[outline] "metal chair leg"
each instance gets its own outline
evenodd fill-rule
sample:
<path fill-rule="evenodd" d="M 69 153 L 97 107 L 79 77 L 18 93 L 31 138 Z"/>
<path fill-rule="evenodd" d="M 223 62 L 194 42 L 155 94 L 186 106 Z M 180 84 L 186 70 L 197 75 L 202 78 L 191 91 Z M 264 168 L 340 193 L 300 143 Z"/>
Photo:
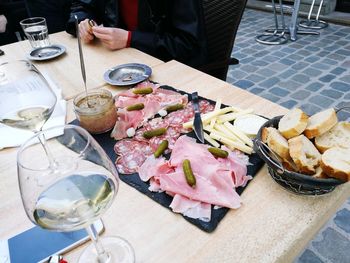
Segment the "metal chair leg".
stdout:
<path fill-rule="evenodd" d="M 317 29 L 317 30 L 326 28 L 328 25 L 328 23 L 319 19 L 320 11 L 321 11 L 324 0 L 321 0 L 315 19 L 311 19 L 311 17 L 313 10 L 315 2 L 315 0 L 313 0 L 309 11 L 307 20 L 302 20 L 299 22 L 299 26 L 305 28 L 313 29 Z"/>

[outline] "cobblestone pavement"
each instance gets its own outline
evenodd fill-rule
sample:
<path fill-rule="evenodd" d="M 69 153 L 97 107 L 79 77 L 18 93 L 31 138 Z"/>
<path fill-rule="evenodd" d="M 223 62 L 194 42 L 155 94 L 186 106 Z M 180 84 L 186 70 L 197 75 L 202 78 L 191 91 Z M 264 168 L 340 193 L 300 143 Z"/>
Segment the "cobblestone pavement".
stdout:
<path fill-rule="evenodd" d="M 321 30 L 319 36 L 303 35 L 298 35 L 298 40 L 283 45 L 271 46 L 259 44 L 255 40 L 255 36 L 261 33 L 265 29 L 273 26 L 273 14 L 254 10 L 246 9 L 238 31 L 232 56 L 240 60 L 240 64 L 231 66 L 228 73 L 227 82 L 279 104 L 287 108 L 300 107 L 309 115 L 330 107 L 341 107 L 350 104 L 350 27 L 332 24 L 325 29 Z M 309 244 L 305 251 L 296 259 L 296 263 L 312 263 L 325 262 L 350 263 L 350 198 L 347 201 Z M 339 120 L 350 120 L 350 110 L 339 112 Z M 290 17 L 286 17 L 288 23 Z"/>

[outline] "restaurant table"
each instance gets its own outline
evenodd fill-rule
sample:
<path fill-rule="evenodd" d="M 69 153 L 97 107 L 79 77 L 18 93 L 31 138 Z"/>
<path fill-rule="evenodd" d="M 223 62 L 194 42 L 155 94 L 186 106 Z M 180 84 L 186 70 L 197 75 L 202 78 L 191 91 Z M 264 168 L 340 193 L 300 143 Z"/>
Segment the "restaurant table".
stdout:
<path fill-rule="evenodd" d="M 174 213 L 139 192 L 121 181 L 117 196 L 112 205 L 102 217 L 106 230 L 102 236 L 122 236 L 131 243 L 135 251 L 137 262 L 291 262 L 304 249 L 307 244 L 350 194 L 350 183 L 344 184 L 336 188 L 332 193 L 318 197 L 297 195 L 288 192 L 273 181 L 264 165 L 242 194 L 242 206 L 236 210 L 231 209 L 222 220 L 214 232 L 206 233 Z M 98 45 L 84 45 L 89 84 L 89 88 L 104 88 L 110 90 L 115 94 L 127 88 L 111 86 L 103 82 L 102 73 L 111 66 L 121 63 L 136 62 L 148 64 L 153 70 L 151 80 L 189 92 L 198 91 L 200 95 L 214 100 L 221 97 L 223 103 L 245 108 L 253 108 L 256 113 L 269 117 L 283 114 L 287 112 L 285 108 L 175 61 L 165 63 L 134 49 L 129 48 L 118 51 L 109 51 Z M 6 239 L 33 226 L 26 216 L 21 202 L 16 171 L 16 149 L 4 149 L 0 153 L 0 239 Z M 60 58 L 42 63 L 35 63 L 42 70 L 47 70 L 54 81 L 62 88 L 67 99 L 67 122 L 72 121 L 75 117 L 72 111 L 72 97 L 81 91 L 82 83 L 78 61 L 78 50 L 76 41 L 64 32 L 49 37 L 55 42 L 66 46 L 67 54 Z M 7 53 L 0 58 L 0 62 L 24 56 L 30 45 L 25 41 L 1 47 Z M 83 245 L 64 255 L 68 262 L 75 262 L 86 245 Z"/>

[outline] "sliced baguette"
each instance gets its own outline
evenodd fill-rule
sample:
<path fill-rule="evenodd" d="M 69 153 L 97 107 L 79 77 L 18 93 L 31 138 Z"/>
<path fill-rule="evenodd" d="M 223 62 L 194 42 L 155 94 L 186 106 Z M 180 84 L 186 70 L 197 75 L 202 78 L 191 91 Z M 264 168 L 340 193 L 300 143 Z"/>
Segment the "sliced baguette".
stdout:
<path fill-rule="evenodd" d="M 312 175 L 316 173 L 316 168 L 319 164 L 321 157 L 321 155 L 311 141 L 303 135 L 299 135 L 299 136 L 292 138 L 288 140 L 289 150 L 290 155 L 294 162 L 298 168 L 299 172 Z"/>
<path fill-rule="evenodd" d="M 335 126 L 338 120 L 337 117 L 335 110 L 331 108 L 315 114 L 310 117 L 309 117 L 307 126 L 304 132 L 305 136 L 310 139 L 315 137 L 320 136 L 331 129 L 334 125 Z"/>
<path fill-rule="evenodd" d="M 267 143 L 271 150 L 275 152 L 278 156 L 282 158 L 282 160 L 289 160 L 290 158 L 288 144 L 287 140 L 282 136 L 276 128 L 270 127 L 265 127 L 262 132 L 262 138 L 263 142 Z"/>
<path fill-rule="evenodd" d="M 346 148 L 350 146 L 350 123 L 348 122 L 339 122 L 330 130 L 320 136 L 319 136 L 315 138 L 315 144 L 319 151 L 322 153 L 329 149 L 333 147 L 337 147 Z"/>
<path fill-rule="evenodd" d="M 325 174 L 320 166 L 316 168 L 316 171 L 314 175 L 312 175 L 312 177 L 320 179 L 323 179 L 330 178 L 326 175 L 328 174 Z"/>
<path fill-rule="evenodd" d="M 324 172 L 325 173 L 329 176 L 332 177 L 337 178 L 344 181 L 350 181 L 350 149 L 348 148 L 344 148 L 334 147 L 329 149 L 322 154 L 321 163 L 321 167 Z"/>
<path fill-rule="evenodd" d="M 307 127 L 308 121 L 308 117 L 301 109 L 297 108 L 290 110 L 286 115 L 284 115 L 279 122 L 278 129 L 283 136 L 287 139 L 300 135 L 305 129 Z"/>

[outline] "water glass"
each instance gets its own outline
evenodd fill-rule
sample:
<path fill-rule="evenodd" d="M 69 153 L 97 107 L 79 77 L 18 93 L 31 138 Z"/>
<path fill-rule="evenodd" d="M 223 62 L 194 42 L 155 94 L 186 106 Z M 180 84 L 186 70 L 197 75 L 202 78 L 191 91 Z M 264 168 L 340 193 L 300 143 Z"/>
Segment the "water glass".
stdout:
<path fill-rule="evenodd" d="M 33 49 L 36 48 L 43 47 L 51 45 L 50 44 L 47 25 L 46 23 L 46 19 L 42 17 L 35 17 L 31 18 L 28 18 L 21 21 L 20 20 L 20 24 Z"/>

